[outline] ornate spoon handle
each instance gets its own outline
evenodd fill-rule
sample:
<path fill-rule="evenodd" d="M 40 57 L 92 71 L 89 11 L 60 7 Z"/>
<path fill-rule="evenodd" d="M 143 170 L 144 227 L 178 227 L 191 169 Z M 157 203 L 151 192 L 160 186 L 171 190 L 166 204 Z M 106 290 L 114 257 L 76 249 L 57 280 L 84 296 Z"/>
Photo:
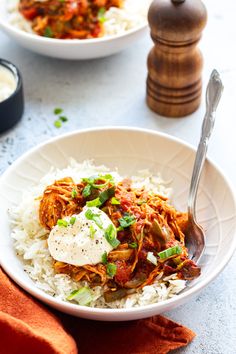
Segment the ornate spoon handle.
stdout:
<path fill-rule="evenodd" d="M 223 89 L 223 85 L 218 72 L 214 69 L 210 77 L 207 88 L 206 93 L 206 111 L 204 119 L 202 125 L 201 136 L 196 155 L 193 170 L 188 200 L 188 212 L 189 218 L 193 218 L 195 221 L 196 200 L 197 192 L 201 174 L 203 166 L 205 161 L 208 145 L 209 139 L 211 135 L 214 126 L 215 120 L 215 114 Z"/>

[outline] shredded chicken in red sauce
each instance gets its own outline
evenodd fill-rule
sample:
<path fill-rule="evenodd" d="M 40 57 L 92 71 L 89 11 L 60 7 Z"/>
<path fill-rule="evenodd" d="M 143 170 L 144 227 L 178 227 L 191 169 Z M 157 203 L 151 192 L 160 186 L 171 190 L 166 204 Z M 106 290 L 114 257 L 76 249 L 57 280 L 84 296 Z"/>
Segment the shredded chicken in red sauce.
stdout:
<path fill-rule="evenodd" d="M 70 177 L 57 181 L 46 189 L 40 203 L 39 218 L 42 225 L 49 230 L 56 224 L 58 219 L 80 212 L 87 201 L 95 199 L 104 191 L 112 191 L 112 196 L 107 199 L 101 208 L 109 217 L 117 228 L 117 238 L 121 243 L 107 255 L 107 261 L 116 266 L 116 274 L 112 277 L 108 275 L 106 265 L 101 263 L 95 265 L 75 266 L 61 262 L 55 261 L 53 266 L 57 272 L 68 274 L 77 281 L 86 280 L 91 286 L 100 285 L 104 286 L 104 297 L 107 302 L 116 300 L 145 286 L 152 284 L 157 276 L 164 276 L 175 274 L 181 279 L 191 280 L 200 275 L 200 268 L 188 258 L 188 252 L 185 246 L 185 237 L 184 232 L 187 222 L 187 214 L 178 211 L 169 203 L 167 198 L 157 194 L 149 193 L 145 188 L 139 189 L 133 188 L 130 179 L 125 179 L 116 185 L 105 183 L 101 176 L 96 183 L 101 184 L 102 188 L 91 190 L 89 196 L 83 196 L 83 191 L 88 182 L 82 182 L 76 185 Z M 178 245 L 181 251 L 162 260 L 158 255 L 158 253 Z M 151 253 L 155 257 L 157 263 L 151 261 L 147 255 Z M 126 219 L 126 227 L 121 227 L 121 218 Z M 112 202 L 115 197 L 116 203 Z"/>
<path fill-rule="evenodd" d="M 19 5 L 19 11 L 26 19 L 32 22 L 32 28 L 34 32 L 41 36 L 62 39 L 85 39 L 101 37 L 104 35 L 104 23 L 105 19 L 104 14 L 111 7 L 122 7 L 123 0 L 48 0 L 44 1 L 30 0 L 20 0 Z"/>

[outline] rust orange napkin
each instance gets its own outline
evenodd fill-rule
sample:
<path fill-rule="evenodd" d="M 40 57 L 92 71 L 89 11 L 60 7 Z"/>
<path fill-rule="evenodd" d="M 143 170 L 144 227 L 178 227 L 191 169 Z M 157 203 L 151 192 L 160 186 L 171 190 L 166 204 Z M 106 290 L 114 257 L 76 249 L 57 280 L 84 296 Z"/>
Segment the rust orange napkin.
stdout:
<path fill-rule="evenodd" d="M 99 322 L 86 320 L 77 318 L 54 311 L 43 305 L 22 290 L 8 278 L 0 268 L 0 354 L 17 354 L 21 353 L 28 354 L 104 354 L 164 354 L 186 345 L 194 338 L 195 334 L 189 329 L 161 316 L 157 316 L 147 319 L 135 321 L 123 322 Z"/>

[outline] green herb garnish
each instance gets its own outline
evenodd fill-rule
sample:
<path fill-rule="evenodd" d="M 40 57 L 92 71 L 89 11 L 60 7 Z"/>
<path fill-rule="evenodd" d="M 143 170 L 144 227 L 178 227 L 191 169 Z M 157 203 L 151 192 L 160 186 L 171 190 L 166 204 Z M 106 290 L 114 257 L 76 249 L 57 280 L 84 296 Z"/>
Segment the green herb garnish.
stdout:
<path fill-rule="evenodd" d="M 93 239 L 94 239 L 95 234 L 97 230 L 92 226 L 94 225 L 90 225 L 90 238 Z"/>
<path fill-rule="evenodd" d="M 61 114 L 63 111 L 63 109 L 59 108 L 55 108 L 54 110 L 54 114 L 57 115 Z"/>
<path fill-rule="evenodd" d="M 100 23 L 103 23 L 107 20 L 104 15 L 105 15 L 106 11 L 106 8 L 105 7 L 101 7 L 98 12 L 98 19 Z"/>
<path fill-rule="evenodd" d="M 71 193 L 71 197 L 74 198 L 76 198 L 78 194 L 77 190 L 74 188 L 73 188 Z"/>
<path fill-rule="evenodd" d="M 91 193 L 91 185 L 89 184 L 87 184 L 84 188 L 82 192 L 83 197 L 85 197 L 85 198 L 89 196 Z"/>
<path fill-rule="evenodd" d="M 59 119 L 63 122 L 67 122 L 68 120 L 69 119 L 65 116 L 60 116 Z"/>
<path fill-rule="evenodd" d="M 67 298 L 67 300 L 71 300 L 75 301 L 80 305 L 85 306 L 89 305 L 92 300 L 93 300 L 92 291 L 87 287 L 83 287 L 78 290 L 73 291 Z"/>
<path fill-rule="evenodd" d="M 114 197 L 112 197 L 111 202 L 112 205 L 119 205 L 120 203 L 120 201 Z"/>
<path fill-rule="evenodd" d="M 137 248 L 138 246 L 139 245 L 135 242 L 131 242 L 133 243 L 129 243 L 129 247 L 133 249 Z"/>
<path fill-rule="evenodd" d="M 101 261 L 103 264 L 107 264 L 108 261 L 107 252 L 104 252 L 102 256 Z"/>
<path fill-rule="evenodd" d="M 115 191 L 115 187 L 113 185 L 112 187 L 105 190 L 99 194 L 99 199 L 101 203 L 102 204 L 103 204 L 110 198 L 114 195 Z"/>
<path fill-rule="evenodd" d="M 130 226 L 136 222 L 136 220 L 135 216 L 129 213 L 125 213 L 123 217 L 119 219 L 118 220 L 120 224 L 121 227 L 125 228 Z"/>
<path fill-rule="evenodd" d="M 61 128 L 62 124 L 60 120 L 56 120 L 55 122 L 54 120 L 54 126 L 57 128 Z"/>
<path fill-rule="evenodd" d="M 147 203 L 147 201 L 145 200 L 140 200 L 136 203 L 139 205 L 141 205 Z"/>
<path fill-rule="evenodd" d="M 103 225 L 99 214 L 93 213 L 94 212 L 90 209 L 87 209 L 85 213 L 86 218 L 89 220 L 90 220 L 94 221 L 97 226 L 101 229 L 103 228 Z"/>
<path fill-rule="evenodd" d="M 67 227 L 69 225 L 67 221 L 62 219 L 58 219 L 57 221 L 57 225 L 61 227 Z"/>
<path fill-rule="evenodd" d="M 44 35 L 45 37 L 52 38 L 53 36 L 53 32 L 50 26 L 48 26 L 45 28 Z"/>
<path fill-rule="evenodd" d="M 114 187 L 110 187 L 112 188 L 109 188 L 100 193 L 98 197 L 95 199 L 91 201 L 87 201 L 86 204 L 89 207 L 99 207 L 103 205 L 115 192 L 115 188 Z"/>
<path fill-rule="evenodd" d="M 85 182 L 93 187 L 93 188 L 98 189 L 104 188 L 108 183 L 113 183 L 114 185 L 113 177 L 109 174 L 105 174 L 107 175 L 92 176 L 88 178 L 83 178 L 82 181 Z M 104 182 L 105 183 L 100 183 L 100 182 Z"/>
<path fill-rule="evenodd" d="M 108 276 L 112 278 L 116 275 L 117 269 L 116 265 L 112 263 L 108 263 L 106 268 L 107 274 Z"/>
<path fill-rule="evenodd" d="M 175 255 L 178 255 L 182 253 L 182 248 L 178 245 L 171 247 L 158 253 L 158 255 L 160 258 L 161 259 L 165 259 Z"/>
<path fill-rule="evenodd" d="M 96 198 L 96 199 L 89 201 L 86 202 L 86 205 L 89 207 L 97 207 L 101 206 L 101 203 L 99 198 Z"/>
<path fill-rule="evenodd" d="M 70 219 L 70 224 L 73 225 L 74 225 L 75 221 L 76 221 L 76 217 L 72 216 Z"/>
<path fill-rule="evenodd" d="M 120 243 L 120 241 L 116 238 L 117 236 L 116 228 L 111 224 L 106 228 L 105 233 L 105 237 L 108 243 L 114 248 L 116 248 Z"/>

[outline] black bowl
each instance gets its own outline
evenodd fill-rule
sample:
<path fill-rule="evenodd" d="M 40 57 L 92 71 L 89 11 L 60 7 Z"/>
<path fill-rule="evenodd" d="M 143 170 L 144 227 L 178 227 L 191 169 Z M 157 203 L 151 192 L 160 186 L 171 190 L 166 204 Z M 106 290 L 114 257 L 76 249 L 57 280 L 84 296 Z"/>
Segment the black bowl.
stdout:
<path fill-rule="evenodd" d="M 3 59 L 0 59 L 0 65 L 6 68 L 11 71 L 11 72 L 15 78 L 16 82 L 16 88 L 14 92 L 6 99 L 0 102 L 0 134 L 7 130 L 14 126 L 21 118 L 23 114 L 24 108 L 24 104 L 23 87 L 22 78 L 20 73 L 16 66 L 9 62 Z"/>

